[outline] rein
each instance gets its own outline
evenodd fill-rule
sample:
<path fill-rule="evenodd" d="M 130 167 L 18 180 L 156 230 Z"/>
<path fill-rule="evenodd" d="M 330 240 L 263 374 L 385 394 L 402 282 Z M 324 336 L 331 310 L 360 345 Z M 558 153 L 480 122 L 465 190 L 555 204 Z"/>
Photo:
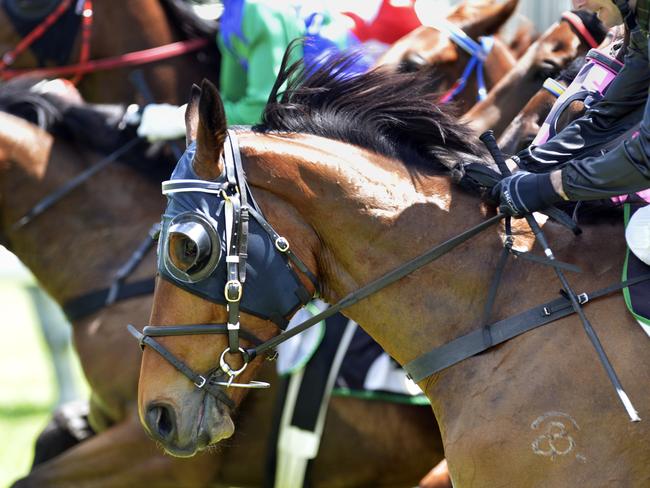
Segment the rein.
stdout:
<path fill-rule="evenodd" d="M 97 163 L 87 169 L 38 202 L 22 217 L 11 226 L 12 231 L 20 228 L 24 226 L 58 202 L 72 191 L 78 187 L 92 176 L 125 154 L 143 140 L 139 138 L 135 138 L 117 149 Z"/>
<path fill-rule="evenodd" d="M 31 32 L 12 50 L 4 54 L 0 63 L 0 79 L 5 81 L 19 76 L 30 75 L 41 77 L 73 76 L 72 83 L 78 83 L 83 75 L 94 72 L 141 65 L 175 57 L 196 51 L 208 45 L 209 40 L 205 38 L 200 38 L 174 42 L 161 46 L 136 51 L 112 57 L 96 60 L 90 60 L 90 40 L 93 17 L 92 0 L 77 0 L 78 6 L 83 2 L 83 7 L 80 11 L 82 16 L 81 48 L 79 62 L 75 64 L 55 67 L 27 69 L 10 69 L 16 58 L 27 49 L 50 28 L 71 5 L 71 0 L 63 0 L 61 4 L 38 26 Z"/>
<path fill-rule="evenodd" d="M 51 28 L 59 19 L 72 5 L 71 0 L 63 0 L 46 18 L 22 39 L 14 49 L 5 53 L 0 60 L 0 78 L 7 80 L 13 77 L 23 74 L 38 74 L 43 71 L 38 69 L 32 70 L 27 69 L 23 70 L 17 70 L 7 69 L 7 67 L 12 65 L 15 61 L 17 57 L 29 48 Z M 82 27 L 80 53 L 78 66 L 87 63 L 90 55 L 90 42 L 92 30 L 93 18 L 93 8 L 91 0 L 77 0 L 75 8 L 75 12 L 81 16 L 81 23 Z M 74 75 L 70 81 L 74 84 L 78 84 L 84 73 L 80 70 L 70 73 Z"/>
<path fill-rule="evenodd" d="M 147 236 L 137 248 L 125 264 L 118 269 L 109 288 L 93 291 L 70 300 L 61 306 L 69 321 L 77 320 L 92 314 L 101 309 L 119 301 L 152 293 L 155 287 L 155 278 L 150 278 L 131 283 L 124 283 L 154 246 L 160 227 L 160 223 L 155 223 L 149 231 Z M 136 137 L 117 149 L 100 161 L 79 174 L 35 204 L 28 212 L 9 228 L 13 231 L 22 228 L 50 208 L 91 177 L 126 153 L 143 140 Z M 0 243 L 11 250 L 10 242 L 7 236 L 0 232 Z"/>

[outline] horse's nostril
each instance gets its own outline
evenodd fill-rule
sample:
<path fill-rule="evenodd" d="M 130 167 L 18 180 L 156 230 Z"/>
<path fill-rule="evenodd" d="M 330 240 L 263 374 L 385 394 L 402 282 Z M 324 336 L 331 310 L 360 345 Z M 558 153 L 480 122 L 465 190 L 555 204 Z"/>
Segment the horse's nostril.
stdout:
<path fill-rule="evenodd" d="M 168 440 L 173 434 L 175 430 L 174 418 L 174 414 L 171 408 L 167 406 L 158 404 L 159 405 L 152 405 L 148 410 L 146 416 L 149 427 L 154 436 L 159 438 L 161 440 Z"/>

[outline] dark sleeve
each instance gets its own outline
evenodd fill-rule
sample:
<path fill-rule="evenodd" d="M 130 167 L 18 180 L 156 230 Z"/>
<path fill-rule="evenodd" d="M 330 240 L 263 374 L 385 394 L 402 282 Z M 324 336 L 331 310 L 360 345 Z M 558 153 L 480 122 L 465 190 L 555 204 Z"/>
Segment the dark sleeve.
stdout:
<path fill-rule="evenodd" d="M 563 189 L 570 200 L 584 200 L 605 198 L 635 192 L 650 187 L 650 103 L 647 103 L 645 109 L 639 131 L 625 140 L 610 151 L 603 155 L 570 161 L 562 170 Z"/>
<path fill-rule="evenodd" d="M 643 45 L 641 41 L 632 42 L 628 48 L 624 67 L 612 83 L 603 99 L 591 107 L 581 118 L 577 119 L 543 145 L 527 148 L 518 154 L 522 168 L 532 172 L 546 172 L 562 166 L 573 159 L 597 154 L 603 145 L 620 137 L 629 130 L 642 111 L 648 96 L 648 89 L 650 82 L 650 69 L 647 52 L 647 44 Z"/>

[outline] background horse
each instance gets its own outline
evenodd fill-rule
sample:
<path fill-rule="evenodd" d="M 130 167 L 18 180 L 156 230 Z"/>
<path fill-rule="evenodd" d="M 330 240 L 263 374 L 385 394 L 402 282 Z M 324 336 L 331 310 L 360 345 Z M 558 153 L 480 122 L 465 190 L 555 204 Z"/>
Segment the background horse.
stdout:
<path fill-rule="evenodd" d="M 386 68 L 409 70 L 424 69 L 430 72 L 434 88 L 444 93 L 449 90 L 461 77 L 472 57 L 454 41 L 444 26 L 438 27 L 423 25 L 400 39 L 379 58 L 376 65 Z M 518 0 L 509 0 L 503 4 L 493 0 L 472 3 L 464 2 L 453 9 L 447 17 L 447 21 L 459 28 L 475 42 L 482 36 L 490 36 L 497 33 L 514 12 L 518 4 Z M 515 58 L 506 44 L 496 37 L 493 45 L 485 60 L 485 84 L 489 91 L 515 64 Z M 463 113 L 476 103 L 479 86 L 476 75 L 471 73 L 464 89 L 453 99 L 460 113 Z"/>
<path fill-rule="evenodd" d="M 97 112 L 94 107 L 38 94 L 13 84 L 4 86 L 0 94 L 0 104 L 33 119 L 38 112 L 48 124 L 51 134 L 22 119 L 0 112 L 0 239 L 34 272 L 40 283 L 62 306 L 93 291 L 109 288 L 119 268 L 128 260 L 161 212 L 160 182 L 170 171 L 169 161 L 146 158 L 143 143 L 92 178 L 24 227 L 13 226 L 38 201 L 101 159 L 97 151 L 112 150 L 130 139 L 128 133 L 116 129 L 106 111 Z M 147 321 L 153 299 L 150 292 L 105 306 L 73 320 L 75 345 L 92 391 L 90 421 L 98 434 L 37 467 L 15 486 L 58 486 L 67 484 L 109 487 L 140 486 L 262 486 L 266 478 L 266 452 L 277 390 L 255 393 L 241 407 L 241 430 L 224 449 L 186 460 L 167 457 L 143 434 L 136 412 L 137 375 L 140 357 L 123 325 L 129 320 Z M 425 407 L 336 397 L 332 398 L 318 458 L 313 463 L 310 476 L 314 486 L 411 486 L 443 457 L 440 443 L 433 447 L 428 437 L 439 435 L 433 417 Z M 126 280 L 126 284 L 153 277 L 153 253 L 149 253 L 133 274 Z M 261 374 L 275 385 L 277 378 L 272 363 L 267 363 Z M 340 445 L 341 438 L 350 440 L 350 444 Z M 427 484 L 432 487 L 446 484 Z"/>
<path fill-rule="evenodd" d="M 77 85 L 85 100 L 92 102 L 114 103 L 135 101 L 137 93 L 150 99 L 147 103 L 154 101 L 180 104 L 186 97 L 192 83 L 205 77 L 218 80 L 219 58 L 213 31 L 206 40 L 205 47 L 201 50 L 131 67 L 118 67 L 85 73 Z M 173 0 L 132 0 L 115 9 L 115 2 L 108 0 L 94 0 L 83 5 L 89 4 L 92 11 L 92 24 L 89 41 L 89 60 L 98 60 L 119 56 L 150 48 L 158 48 L 188 39 L 188 34 L 182 30 L 189 25 L 188 17 L 181 18 Z M 64 38 L 73 30 L 67 18 L 62 18 L 49 29 L 41 40 L 46 45 L 40 49 L 50 50 L 38 56 L 30 49 L 17 57 L 14 65 L 7 68 L 34 69 L 45 64 L 50 67 L 53 63 L 65 65 L 77 63 L 83 39 L 81 32 L 70 40 L 70 52 L 64 53 Z M 60 4 L 63 0 L 42 0 L 31 2 L 21 2 L 13 0 L 2 0 L 0 11 L 0 53 L 4 54 L 17 46 L 22 38 L 8 16 L 8 11 L 23 22 L 32 22 L 34 18 L 44 18 Z M 144 82 L 150 93 L 143 93 L 145 87 L 134 84 L 129 75 L 135 70 L 142 70 Z M 68 10 L 73 18 L 76 1 L 71 1 Z M 193 38 L 201 37 L 208 33 L 195 31 Z M 55 51 L 51 52 L 52 45 L 57 46 Z M 4 74 L 0 68 L 0 78 Z"/>
<path fill-rule="evenodd" d="M 495 210 L 453 184 L 449 169 L 462 173 L 456 162 L 485 158 L 470 131 L 441 111 L 420 76 L 371 72 L 351 80 L 335 79 L 327 70 L 308 78 L 298 75 L 279 99 L 272 95 L 260 128 L 238 132 L 239 148 L 251 191 L 275 231 L 291 241 L 293 251 L 317 278 L 322 298 L 333 303 L 467 228 L 484 222 Z M 505 478 L 514 486 L 551 486 L 610 485 L 613 479 L 622 486 L 642 487 L 650 482 L 648 423 L 630 423 L 573 314 L 429 376 L 418 383 L 430 399 L 440 426 L 454 486 L 500 486 Z M 494 227 L 430 265 L 377 292 L 344 312 L 359 323 L 403 366 L 432 349 L 483 326 L 483 308 L 504 241 Z M 234 428 L 228 406 L 208 397 L 150 348 L 144 348 L 139 387 L 139 409 L 145 430 L 173 453 L 231 436 Z M 650 414 L 649 396 L 645 378 L 650 362 L 647 337 L 627 312 L 620 292 L 587 304 L 586 314 L 599 319 L 594 325 L 643 419 Z M 578 239 L 551 221 L 543 226 L 558 259 L 577 264 L 584 272 L 570 279 L 576 290 L 587 292 L 619 282 L 625 247 L 621 221 L 586 226 Z M 188 139 L 197 139 L 178 170 L 212 182 L 222 174 L 221 156 L 226 138 L 226 121 L 217 91 L 205 82 L 199 100 L 188 107 Z M 201 296 L 185 290 L 169 277 L 157 281 L 151 323 L 163 325 L 224 323 L 228 317 L 217 290 Z M 504 319 L 555 297 L 553 269 L 520 259 L 507 269 L 490 321 Z M 215 358 L 227 351 L 227 341 L 222 335 L 155 338 L 196 372 L 207 372 L 216 367 Z M 241 326 L 262 340 L 278 335 L 278 329 L 270 322 L 252 314 L 241 314 Z M 274 291 L 281 285 L 272 276 L 250 277 L 245 286 L 265 286 Z M 243 383 L 254 377 L 258 356 L 236 380 Z M 297 73 L 292 68 L 281 72 L 276 89 Z M 236 404 L 243 398 L 240 388 L 223 390 Z M 180 265 L 178 254 L 163 254 L 160 259 Z M 228 357 L 232 368 L 240 367 L 243 356 Z M 523 228 L 520 235 L 532 246 L 535 238 Z M 305 287 L 314 290 L 307 277 L 297 274 Z"/>
<path fill-rule="evenodd" d="M 491 128 L 498 137 L 526 104 L 538 91 L 548 77 L 554 78 L 577 57 L 585 54 L 590 48 L 594 48 L 605 39 L 607 31 L 594 13 L 578 11 L 569 14 L 551 27 L 532 45 L 508 74 L 503 77 L 489 93 L 486 99 L 479 102 L 463 115 L 463 120 L 467 122 L 480 134 Z"/>

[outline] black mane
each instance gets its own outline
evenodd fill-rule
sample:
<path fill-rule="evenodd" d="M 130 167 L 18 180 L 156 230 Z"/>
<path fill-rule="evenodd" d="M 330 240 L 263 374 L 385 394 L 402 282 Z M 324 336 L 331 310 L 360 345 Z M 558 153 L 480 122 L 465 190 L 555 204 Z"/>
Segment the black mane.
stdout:
<path fill-rule="evenodd" d="M 299 62 L 289 65 L 288 60 L 294 45 L 287 50 L 281 69 L 264 111 L 261 124 L 253 129 L 262 132 L 307 133 L 352 144 L 404 162 L 409 167 L 452 170 L 458 163 L 486 159 L 475 135 L 469 127 L 458 122 L 458 115 L 452 106 L 439 106 L 440 94 L 432 92 L 430 77 L 421 73 L 399 73 L 377 69 L 352 77 L 341 75 L 354 59 L 354 55 L 332 57 L 319 69 L 308 70 Z"/>
<path fill-rule="evenodd" d="M 30 79 L 17 79 L 0 85 L 0 110 L 22 118 L 40 127 L 55 136 L 106 155 L 118 149 L 137 136 L 133 127 L 121 128 L 120 123 L 126 107 L 122 105 L 82 104 L 72 103 L 54 94 L 40 93 L 32 89 L 38 80 Z M 158 182 L 168 179 L 176 163 L 176 159 L 170 154 L 161 154 L 160 150 L 156 155 L 149 155 L 150 145 L 142 143 L 134 147 L 118 160 L 120 162 Z"/>

